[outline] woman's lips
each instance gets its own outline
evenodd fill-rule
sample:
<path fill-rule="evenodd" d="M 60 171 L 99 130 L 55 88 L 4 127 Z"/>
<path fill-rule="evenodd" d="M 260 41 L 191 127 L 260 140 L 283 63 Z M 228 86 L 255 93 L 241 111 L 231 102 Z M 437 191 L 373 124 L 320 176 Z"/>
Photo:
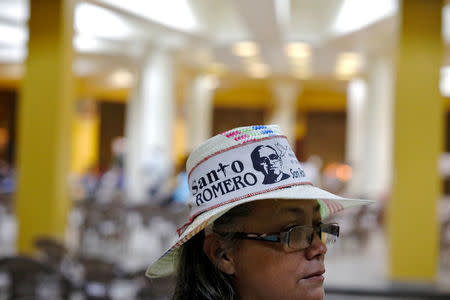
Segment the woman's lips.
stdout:
<path fill-rule="evenodd" d="M 302 278 L 302 280 L 314 281 L 323 282 L 324 280 L 324 278 L 323 273 L 325 272 L 324 270 L 320 270 L 320 271 L 315 272 L 308 275 Z"/>
<path fill-rule="evenodd" d="M 303 278 L 303 280 L 307 280 L 313 282 L 311 281 L 318 282 L 323 282 L 324 280 L 324 276 L 322 275 L 314 275 L 316 276 L 312 276 Z"/>

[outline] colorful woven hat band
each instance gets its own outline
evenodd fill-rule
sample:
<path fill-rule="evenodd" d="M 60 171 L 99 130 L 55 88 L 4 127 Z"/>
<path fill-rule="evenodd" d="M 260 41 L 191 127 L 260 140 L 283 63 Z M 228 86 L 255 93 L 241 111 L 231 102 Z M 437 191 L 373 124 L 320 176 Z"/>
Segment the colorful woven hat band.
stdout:
<path fill-rule="evenodd" d="M 235 201 L 276 190 L 299 185 L 311 185 L 285 136 L 280 135 L 265 126 L 254 126 L 256 129 L 244 131 L 236 130 L 222 134 L 225 138 L 234 140 L 235 144 L 205 157 L 194 165 L 189 171 L 189 184 L 191 195 L 189 202 L 191 209 L 190 220 L 177 231 L 180 235 L 196 216 L 206 211 Z"/>

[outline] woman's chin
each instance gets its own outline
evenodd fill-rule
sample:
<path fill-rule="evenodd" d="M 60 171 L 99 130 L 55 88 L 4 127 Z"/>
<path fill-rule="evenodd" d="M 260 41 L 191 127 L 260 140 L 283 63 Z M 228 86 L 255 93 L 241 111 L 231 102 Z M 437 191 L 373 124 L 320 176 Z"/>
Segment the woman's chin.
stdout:
<path fill-rule="evenodd" d="M 306 289 L 306 293 L 305 291 L 301 294 L 303 295 L 301 298 L 301 299 L 306 300 L 322 300 L 324 297 L 324 289 L 322 285 L 321 285 L 314 288 L 309 287 L 311 288 Z"/>

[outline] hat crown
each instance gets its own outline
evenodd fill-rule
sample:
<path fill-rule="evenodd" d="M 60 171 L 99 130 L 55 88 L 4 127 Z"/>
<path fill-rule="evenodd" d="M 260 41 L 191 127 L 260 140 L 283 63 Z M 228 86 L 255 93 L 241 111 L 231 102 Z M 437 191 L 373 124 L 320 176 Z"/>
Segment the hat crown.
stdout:
<path fill-rule="evenodd" d="M 286 137 L 281 134 L 280 128 L 276 125 L 265 126 L 259 125 L 236 128 L 222 133 L 208 140 L 202 144 L 192 153 L 187 162 L 188 182 L 191 195 L 188 201 L 190 208 L 191 221 L 200 214 L 215 207 L 231 202 L 251 197 L 253 195 L 266 193 L 269 191 L 299 185 L 311 184 L 300 164 Z"/>

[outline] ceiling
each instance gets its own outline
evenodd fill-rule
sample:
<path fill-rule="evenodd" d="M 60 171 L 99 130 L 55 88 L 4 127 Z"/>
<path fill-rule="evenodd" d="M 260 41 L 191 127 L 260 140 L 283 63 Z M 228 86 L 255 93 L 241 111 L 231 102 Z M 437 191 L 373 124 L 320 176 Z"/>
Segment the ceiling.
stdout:
<path fill-rule="evenodd" d="M 145 1 L 137 0 L 77 0 L 74 13 L 74 25 L 75 33 L 73 43 L 77 55 L 73 66 L 74 72 L 78 77 L 104 79 L 105 84 L 126 86 L 130 84 L 146 54 L 156 47 L 165 48 L 173 52 L 178 65 L 188 68 L 224 74 L 236 74 L 240 76 L 262 78 L 282 76 L 297 78 L 313 86 L 321 83 L 339 82 L 364 73 L 365 63 L 370 56 L 389 53 L 395 48 L 397 12 L 397 0 L 361 1 L 357 0 L 184 0 Z M 0 0 L 0 79 L 20 79 L 26 54 L 26 45 L 28 38 L 27 22 L 29 13 L 28 0 Z M 238 42 L 251 42 L 252 55 L 247 57 L 236 55 Z M 297 52 L 289 56 L 286 48 L 293 45 Z"/>

